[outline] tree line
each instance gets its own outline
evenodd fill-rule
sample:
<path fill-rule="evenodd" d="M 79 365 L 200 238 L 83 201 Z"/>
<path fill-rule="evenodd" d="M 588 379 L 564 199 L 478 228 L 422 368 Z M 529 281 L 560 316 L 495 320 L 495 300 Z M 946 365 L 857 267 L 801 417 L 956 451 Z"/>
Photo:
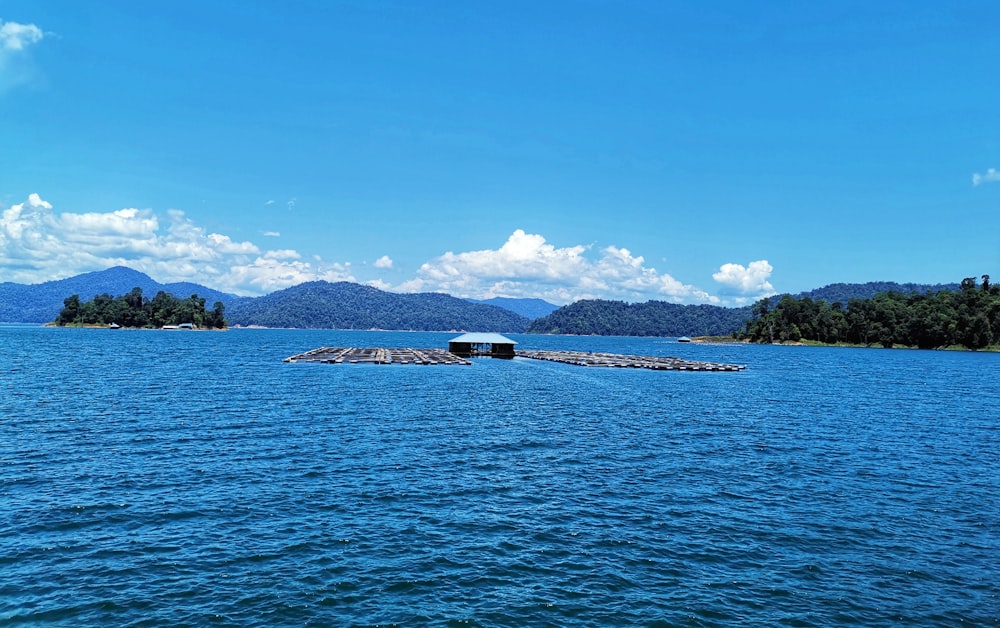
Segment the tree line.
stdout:
<path fill-rule="evenodd" d="M 183 300 L 161 290 L 151 299 L 144 297 L 141 288 L 135 287 L 129 293 L 114 297 L 106 293 L 101 294 L 88 301 L 81 302 L 79 295 L 74 294 L 64 300 L 64 306 L 55 321 L 56 325 L 116 325 L 135 328 L 158 328 L 168 325 L 190 324 L 198 328 L 225 328 L 227 324 L 224 315 L 224 305 L 220 302 L 215 303 L 212 310 L 205 310 L 205 299 L 194 294 Z"/>
<path fill-rule="evenodd" d="M 604 300 L 581 300 L 555 310 L 547 316 L 534 320 L 527 328 L 528 333 L 551 334 L 643 336 L 728 335 L 739 332 L 750 315 L 750 308 L 727 308 L 709 305 L 683 305 L 657 301 L 638 303 Z"/>
<path fill-rule="evenodd" d="M 928 349 L 959 346 L 974 350 L 1000 344 L 1000 286 L 992 285 L 988 275 L 982 275 L 981 285 L 974 276 L 963 279 L 957 291 L 942 290 L 935 293 L 905 294 L 893 291 L 879 294 L 870 299 L 849 299 L 845 307 L 842 303 L 785 296 L 775 303 L 768 299 L 761 300 L 752 307 L 752 317 L 746 324 L 743 336 L 752 342 L 764 343 L 813 341 L 830 344 L 842 343 L 890 348 L 898 345 Z"/>

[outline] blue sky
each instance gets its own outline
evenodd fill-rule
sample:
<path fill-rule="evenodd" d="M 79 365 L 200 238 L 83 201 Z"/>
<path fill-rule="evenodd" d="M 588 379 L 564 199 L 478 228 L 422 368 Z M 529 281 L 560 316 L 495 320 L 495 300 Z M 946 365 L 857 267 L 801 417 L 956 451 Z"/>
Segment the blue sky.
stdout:
<path fill-rule="evenodd" d="M 581 0 L 574 2 L 150 1 L 71 2 L 5 0 L 0 5 L 0 281 L 36 283 L 124 263 L 162 282 L 188 280 L 238 294 L 261 294 L 313 279 L 356 281 L 395 291 L 445 291 L 460 297 L 540 297 L 559 304 L 586 297 L 740 305 L 770 293 L 803 291 L 836 282 L 888 281 L 938 283 L 1000 271 L 1000 38 L 995 35 L 1000 11 L 993 2 L 694 2 Z"/>

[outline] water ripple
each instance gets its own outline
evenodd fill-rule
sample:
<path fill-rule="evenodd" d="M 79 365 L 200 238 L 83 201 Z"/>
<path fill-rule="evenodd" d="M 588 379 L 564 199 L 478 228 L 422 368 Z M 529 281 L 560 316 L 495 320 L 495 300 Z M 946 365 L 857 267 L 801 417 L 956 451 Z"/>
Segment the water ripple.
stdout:
<path fill-rule="evenodd" d="M 996 565 L 1000 550 L 1000 417 L 980 392 L 991 389 L 999 355 L 666 344 L 654 339 L 522 337 L 525 345 L 640 353 L 749 364 L 749 370 L 734 374 L 595 371 L 542 362 L 477 360 L 471 368 L 344 367 L 283 364 L 282 358 L 316 346 L 444 346 L 448 335 L 340 332 L 234 331 L 220 335 L 111 332 L 1 327 L 0 486 L 0 623 L 15 625 L 342 625 L 543 626 L 784 624 L 789 625 L 998 625 L 1000 619 Z"/>

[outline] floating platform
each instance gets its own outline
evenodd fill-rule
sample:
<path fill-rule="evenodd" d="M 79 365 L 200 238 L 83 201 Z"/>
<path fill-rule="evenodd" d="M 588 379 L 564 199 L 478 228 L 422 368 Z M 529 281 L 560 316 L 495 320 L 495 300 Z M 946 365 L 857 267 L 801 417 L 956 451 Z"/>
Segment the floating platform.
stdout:
<path fill-rule="evenodd" d="M 579 366 L 621 368 L 638 368 L 656 370 L 687 371 L 714 371 L 731 372 L 745 370 L 747 366 L 687 360 L 673 357 L 643 356 L 570 351 L 536 350 L 516 350 L 516 356 L 526 358 L 544 360 Z"/>
<path fill-rule="evenodd" d="M 350 363 L 440 365 L 471 365 L 472 362 L 442 349 L 383 348 L 321 347 L 306 352 L 285 358 L 283 362 L 316 362 L 333 364 Z"/>
<path fill-rule="evenodd" d="M 687 360 L 674 357 L 664 357 L 569 351 L 543 350 L 516 350 L 516 357 L 557 362 L 578 366 L 681 371 L 712 371 L 731 372 L 744 370 L 747 366 Z M 331 364 L 361 364 L 472 365 L 471 360 L 441 349 L 383 348 L 322 347 L 285 358 L 283 362 L 313 362 Z"/>

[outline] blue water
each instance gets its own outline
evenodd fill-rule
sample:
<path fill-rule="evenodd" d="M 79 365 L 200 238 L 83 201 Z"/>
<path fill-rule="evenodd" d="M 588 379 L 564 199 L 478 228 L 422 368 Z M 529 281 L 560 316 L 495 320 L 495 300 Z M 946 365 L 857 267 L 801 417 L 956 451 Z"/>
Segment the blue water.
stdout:
<path fill-rule="evenodd" d="M 660 339 L 513 336 L 526 348 L 558 348 L 674 356 L 748 365 L 739 373 L 702 373 L 583 368 L 538 361 L 477 359 L 472 366 L 285 364 L 282 358 L 320 346 L 444 347 L 452 334 L 255 330 L 216 333 L 90 330 L 5 326 L 0 335 L 0 625 L 395 625 L 499 626 L 630 625 L 997 625 L 1000 621 L 1000 354 L 787 347 L 686 345 Z"/>

